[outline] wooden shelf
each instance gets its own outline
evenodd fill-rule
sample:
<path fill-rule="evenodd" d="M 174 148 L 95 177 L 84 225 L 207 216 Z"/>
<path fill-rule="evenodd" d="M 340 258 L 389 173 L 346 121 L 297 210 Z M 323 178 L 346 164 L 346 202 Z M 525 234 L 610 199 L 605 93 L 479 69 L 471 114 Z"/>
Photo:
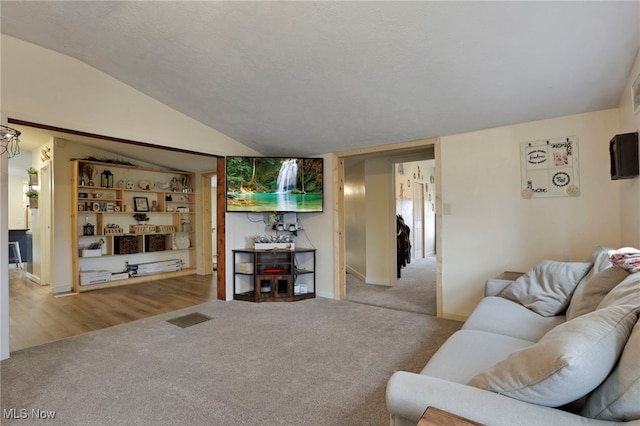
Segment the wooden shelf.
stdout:
<path fill-rule="evenodd" d="M 72 210 L 73 272 L 74 279 L 73 286 L 75 291 L 86 291 L 130 284 L 175 276 L 195 274 L 194 228 L 197 216 L 194 210 L 196 194 L 189 188 L 177 191 L 154 188 L 150 189 L 138 188 L 139 182 L 147 182 L 151 184 L 193 181 L 194 175 L 189 172 L 133 166 L 86 160 L 74 160 L 73 165 L 72 202 L 74 206 Z M 89 268 L 110 271 L 115 274 L 127 270 L 128 264 L 135 262 L 146 263 L 165 260 L 174 252 L 184 266 L 180 271 L 165 272 L 88 285 L 80 285 L 80 271 Z M 114 187 L 81 184 L 89 179 L 83 172 L 88 165 L 96 170 L 92 181 L 99 183 L 101 171 L 108 170 L 113 174 Z M 130 226 L 139 224 L 133 216 L 138 213 L 146 214 L 151 220 L 145 224 L 158 226 L 155 232 L 135 233 L 127 232 Z M 81 249 L 93 242 L 101 242 L 106 245 L 101 256 L 81 257 Z M 122 228 L 125 232 L 118 234 L 103 234 L 104 227 Z M 93 235 L 84 235 L 86 223 L 93 225 Z M 150 211 L 135 211 L 137 206 L 146 206 Z M 138 240 L 122 240 L 117 237 L 134 237 Z M 122 253 L 124 247 L 118 243 L 129 244 L 124 249 L 133 253 Z M 182 231 L 185 221 L 189 229 Z M 166 227 L 173 227 L 174 231 L 165 231 Z M 164 237 L 150 238 L 151 234 Z M 182 207 L 190 211 L 177 211 Z M 135 202 L 142 197 L 142 204 Z M 135 188 L 127 188 L 127 182 Z"/>

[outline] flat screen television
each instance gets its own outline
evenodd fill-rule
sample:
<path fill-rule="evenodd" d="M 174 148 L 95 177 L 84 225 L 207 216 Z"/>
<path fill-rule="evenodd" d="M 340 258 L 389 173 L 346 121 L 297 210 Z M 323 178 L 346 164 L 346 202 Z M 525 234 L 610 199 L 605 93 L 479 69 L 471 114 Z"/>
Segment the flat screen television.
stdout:
<path fill-rule="evenodd" d="M 263 157 L 229 156 L 226 160 L 226 211 L 231 212 L 323 212 L 323 158 Z"/>

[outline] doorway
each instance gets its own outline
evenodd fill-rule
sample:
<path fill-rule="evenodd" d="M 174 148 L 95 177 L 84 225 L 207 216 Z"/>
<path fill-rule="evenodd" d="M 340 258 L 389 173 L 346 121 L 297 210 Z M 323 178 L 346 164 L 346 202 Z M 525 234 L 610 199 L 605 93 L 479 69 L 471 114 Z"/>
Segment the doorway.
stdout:
<path fill-rule="evenodd" d="M 224 157 L 208 154 L 114 138 L 10 119 L 9 123 L 21 131 L 21 144 L 25 154 L 29 149 L 29 141 L 32 140 L 34 157 L 45 141 L 53 148 L 50 154 L 53 159 L 39 163 L 41 192 L 38 209 L 35 216 L 29 211 L 29 219 L 48 219 L 44 226 L 47 235 L 33 236 L 41 246 L 38 250 L 44 253 L 58 253 L 65 250 L 55 250 L 54 231 L 65 234 L 64 225 L 68 225 L 65 214 L 53 215 L 56 195 L 60 197 L 60 209 L 68 208 L 68 204 L 65 200 L 65 178 L 57 185 L 63 189 L 56 192 L 55 180 L 60 177 L 57 172 L 66 170 L 67 163 L 60 155 L 66 155 L 64 151 L 71 151 L 69 146 L 75 144 L 83 146 L 87 149 L 73 155 L 95 155 L 94 149 L 107 151 L 146 163 L 152 158 L 154 162 L 159 161 L 158 166 L 170 168 L 186 166 L 196 174 L 206 170 L 215 178 L 215 172 L 224 162 Z M 70 293 L 62 292 L 52 295 L 50 290 L 54 290 L 52 285 L 47 288 L 40 288 L 48 293 L 46 297 L 49 303 L 60 305 L 79 302 L 82 298 L 77 296 L 63 297 Z M 55 281 L 65 283 L 70 280 L 59 279 L 56 264 L 49 262 L 49 266 L 43 265 L 43 272 L 38 265 L 38 274 L 43 283 L 51 283 Z M 224 299 L 225 273 L 213 277 L 213 284 L 217 287 L 215 297 Z M 208 213 L 213 217 L 217 229 L 224 228 L 224 212 L 217 212 L 215 208 Z M 217 233 L 218 247 L 224 247 L 225 232 Z M 60 167 L 54 174 L 56 152 L 52 152 L 57 150 Z M 211 275 L 198 285 L 206 290 L 207 282 L 212 280 Z M 139 285 L 128 286 L 133 291 L 140 289 Z M 126 291 L 126 286 L 117 288 L 117 292 Z M 26 167 L 20 166 L 22 175 L 30 162 Z M 56 259 L 58 263 L 67 263 Z M 6 286 L 11 284 L 9 279 Z"/>
<path fill-rule="evenodd" d="M 218 172 L 208 172 L 202 174 L 201 188 L 203 196 L 202 197 L 203 202 L 202 209 L 202 228 L 204 237 L 203 240 L 203 251 L 202 255 L 203 269 L 203 273 L 208 275 L 217 272 L 218 268 L 218 252 L 219 248 L 218 231 L 217 227 L 218 219 L 217 211 L 218 207 Z M 207 239 L 206 235 L 210 235 Z"/>
<path fill-rule="evenodd" d="M 346 298 L 347 273 L 349 266 L 347 260 L 347 225 L 354 220 L 347 216 L 349 198 L 352 190 L 346 182 L 346 163 L 352 164 L 359 159 L 386 159 L 390 165 L 387 174 L 393 176 L 393 164 L 404 162 L 428 159 L 433 161 L 433 184 L 430 182 L 432 175 L 425 173 L 422 182 L 433 188 L 434 193 L 431 197 L 431 204 L 423 208 L 423 214 L 432 209 L 434 218 L 438 217 L 439 207 L 439 197 L 435 197 L 435 191 L 439 183 L 439 140 L 435 138 L 395 144 L 350 152 L 339 153 L 336 157 L 337 165 L 337 176 L 335 190 L 337 194 L 338 222 L 337 244 L 338 250 L 336 261 L 339 266 L 336 270 L 335 282 L 336 286 L 336 294 L 342 299 Z M 396 277 L 396 254 L 397 244 L 395 228 L 395 203 L 391 194 L 387 200 L 388 208 L 383 205 L 379 205 L 376 210 L 388 210 L 389 214 L 383 223 L 378 222 L 376 226 L 387 228 L 389 236 L 388 243 L 383 247 L 376 246 L 372 249 L 384 251 L 384 258 L 393 264 L 389 269 L 389 275 L 387 282 L 392 288 L 397 284 Z M 441 276 L 437 266 L 441 260 L 434 255 L 432 259 L 436 276 L 436 295 L 441 294 Z M 436 314 L 441 315 L 441 302 L 438 296 L 436 303 Z M 433 231 L 434 249 L 438 245 L 440 236 Z M 393 178 L 388 178 L 390 189 L 400 182 L 395 182 Z M 426 242 L 422 244 L 423 255 L 426 255 Z M 363 250 L 370 250 L 372 246 L 365 243 Z M 412 185 L 411 191 L 415 190 Z"/>

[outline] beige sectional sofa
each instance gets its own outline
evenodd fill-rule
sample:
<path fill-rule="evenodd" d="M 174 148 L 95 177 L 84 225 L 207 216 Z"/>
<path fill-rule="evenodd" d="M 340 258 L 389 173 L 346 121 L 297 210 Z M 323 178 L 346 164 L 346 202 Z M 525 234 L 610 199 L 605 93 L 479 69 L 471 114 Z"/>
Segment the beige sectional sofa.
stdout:
<path fill-rule="evenodd" d="M 632 273 L 612 265 L 609 259 L 609 248 L 597 247 L 586 262 L 561 262 L 543 261 L 515 281 L 491 280 L 487 282 L 485 296 L 459 331 L 453 334 L 434 355 L 420 373 L 396 371 L 387 384 L 387 405 L 390 412 L 392 425 L 415 425 L 427 407 L 432 406 L 486 425 L 640 425 L 640 272 Z"/>

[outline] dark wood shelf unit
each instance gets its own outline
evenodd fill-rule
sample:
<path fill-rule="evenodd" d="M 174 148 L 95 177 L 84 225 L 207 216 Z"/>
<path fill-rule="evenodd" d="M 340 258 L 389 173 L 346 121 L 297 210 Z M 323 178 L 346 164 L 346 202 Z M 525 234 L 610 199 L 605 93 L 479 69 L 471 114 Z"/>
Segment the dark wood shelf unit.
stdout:
<path fill-rule="evenodd" d="M 315 298 L 315 249 L 299 248 L 292 250 L 266 250 L 244 249 L 233 250 L 234 274 L 234 300 L 239 300 L 255 302 L 274 301 L 294 301 Z"/>

